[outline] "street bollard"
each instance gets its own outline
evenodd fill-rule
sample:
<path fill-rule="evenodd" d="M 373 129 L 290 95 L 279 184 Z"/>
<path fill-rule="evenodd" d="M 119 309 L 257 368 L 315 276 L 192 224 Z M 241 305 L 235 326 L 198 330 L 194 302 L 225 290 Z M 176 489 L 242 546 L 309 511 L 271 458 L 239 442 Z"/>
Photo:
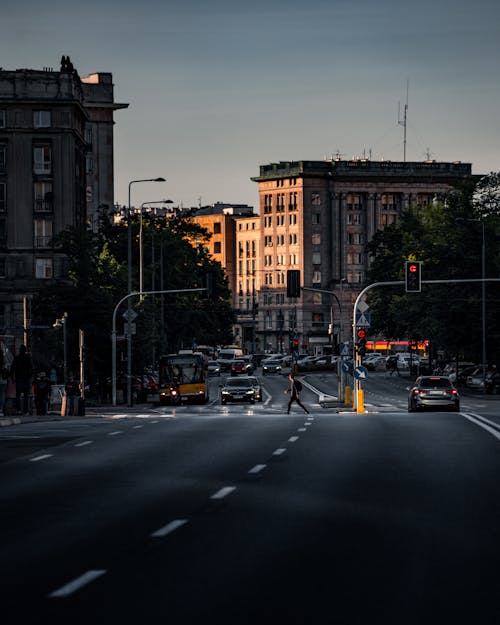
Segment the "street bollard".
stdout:
<path fill-rule="evenodd" d="M 363 389 L 359 389 L 357 395 L 358 400 L 357 403 L 357 413 L 363 413 L 365 412 L 364 405 L 364 393 Z"/>

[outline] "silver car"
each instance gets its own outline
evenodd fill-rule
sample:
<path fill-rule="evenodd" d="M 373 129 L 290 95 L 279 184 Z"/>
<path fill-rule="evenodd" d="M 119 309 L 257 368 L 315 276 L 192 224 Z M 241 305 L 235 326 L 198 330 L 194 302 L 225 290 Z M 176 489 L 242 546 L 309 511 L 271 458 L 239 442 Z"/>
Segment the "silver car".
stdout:
<path fill-rule="evenodd" d="M 431 408 L 429 409 L 447 408 L 458 412 L 460 409 L 460 397 L 458 392 L 448 377 L 444 376 L 420 376 L 409 390 L 408 401 L 408 412 L 413 412 L 420 409 Z"/>

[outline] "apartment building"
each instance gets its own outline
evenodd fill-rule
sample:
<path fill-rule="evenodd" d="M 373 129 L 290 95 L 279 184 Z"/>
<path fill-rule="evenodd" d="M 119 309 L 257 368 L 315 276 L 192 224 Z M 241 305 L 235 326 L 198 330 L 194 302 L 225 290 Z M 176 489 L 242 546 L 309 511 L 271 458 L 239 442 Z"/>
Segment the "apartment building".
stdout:
<path fill-rule="evenodd" d="M 259 264 L 263 275 L 260 287 L 257 332 L 265 349 L 279 352 L 283 345 L 288 349 L 288 333 L 291 329 L 299 338 L 301 351 L 324 353 L 334 349 L 334 342 L 350 340 L 352 305 L 365 282 L 368 263 L 365 247 L 377 231 L 396 221 L 400 212 L 413 205 L 424 205 L 442 197 L 459 182 L 471 177 L 471 165 L 457 162 L 379 162 L 359 159 L 351 161 L 338 160 L 281 162 L 261 166 L 259 175 L 251 179 L 258 183 L 260 210 L 261 240 Z M 286 297 L 286 269 L 300 269 L 302 296 L 292 299 Z M 330 323 L 334 333 L 329 334 Z"/>
<path fill-rule="evenodd" d="M 114 103 L 112 77 L 110 73 L 96 73 L 81 79 L 68 57 L 62 57 L 60 69 L 55 71 L 51 68 L 34 69 L 0 70 L 0 334 L 22 337 L 26 325 L 25 302 L 42 286 L 67 276 L 67 260 L 53 245 L 54 236 L 68 227 L 95 224 L 99 210 L 113 210 L 113 112 L 129 105 Z"/>

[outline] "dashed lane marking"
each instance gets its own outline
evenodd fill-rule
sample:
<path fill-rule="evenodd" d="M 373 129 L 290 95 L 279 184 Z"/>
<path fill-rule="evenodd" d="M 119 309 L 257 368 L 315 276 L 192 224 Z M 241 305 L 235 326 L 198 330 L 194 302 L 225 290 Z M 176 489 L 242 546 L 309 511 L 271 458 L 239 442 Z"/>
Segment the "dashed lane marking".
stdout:
<path fill-rule="evenodd" d="M 58 598 L 67 597 L 106 573 L 106 570 L 90 570 L 53 592 L 49 594 L 49 598 Z"/>
<path fill-rule="evenodd" d="M 163 537 L 173 532 L 187 523 L 189 521 L 186 519 L 178 519 L 170 522 L 161 528 L 152 533 L 151 536 L 156 538 Z"/>

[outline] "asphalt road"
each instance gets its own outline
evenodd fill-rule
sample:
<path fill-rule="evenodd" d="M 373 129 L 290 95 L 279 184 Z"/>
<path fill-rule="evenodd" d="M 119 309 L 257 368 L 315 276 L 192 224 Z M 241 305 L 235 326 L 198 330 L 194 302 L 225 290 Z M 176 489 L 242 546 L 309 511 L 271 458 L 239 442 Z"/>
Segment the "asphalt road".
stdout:
<path fill-rule="evenodd" d="M 304 388 L 303 398 L 313 414 L 284 414 L 286 380 L 271 376 L 265 380 L 266 392 L 262 405 L 166 409 L 123 412 L 111 411 L 102 416 L 19 425 L 0 429 L 0 551 L 3 624 L 163 624 L 218 623 L 245 624 L 374 623 L 415 625 L 432 623 L 475 622 L 485 625 L 500 623 L 497 583 L 500 562 L 498 477 L 500 469 L 500 403 L 467 397 L 462 413 L 409 414 L 402 409 L 405 381 L 373 376 L 367 396 L 369 412 L 360 415 L 341 408 L 322 409 L 310 387 Z M 321 376 L 308 382 L 323 393 L 336 386 Z"/>

